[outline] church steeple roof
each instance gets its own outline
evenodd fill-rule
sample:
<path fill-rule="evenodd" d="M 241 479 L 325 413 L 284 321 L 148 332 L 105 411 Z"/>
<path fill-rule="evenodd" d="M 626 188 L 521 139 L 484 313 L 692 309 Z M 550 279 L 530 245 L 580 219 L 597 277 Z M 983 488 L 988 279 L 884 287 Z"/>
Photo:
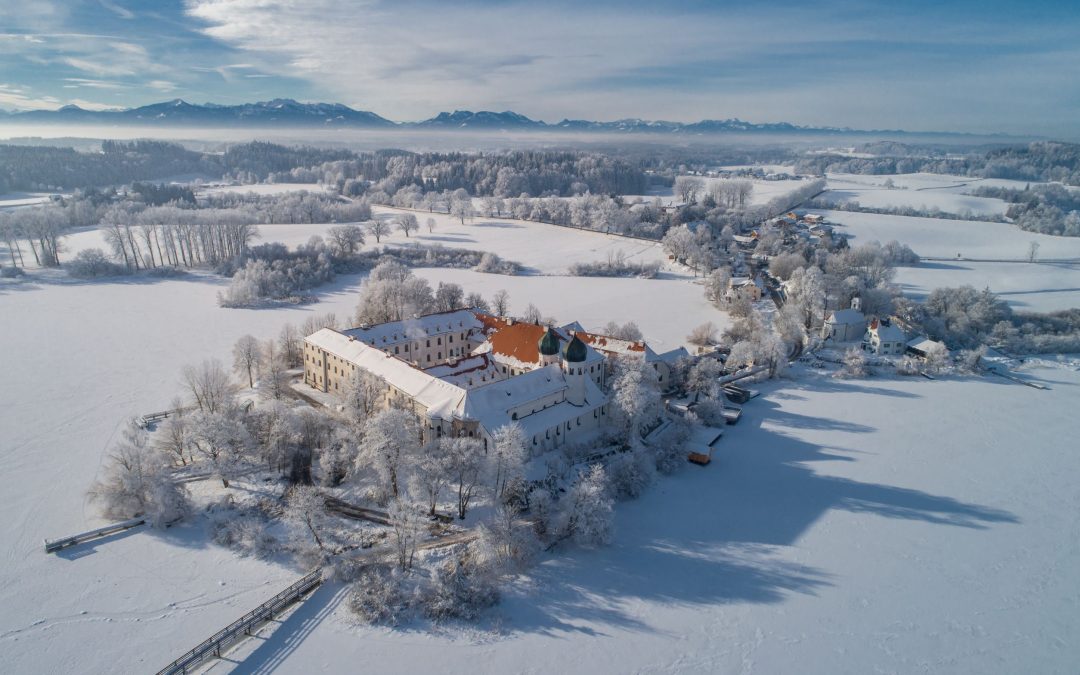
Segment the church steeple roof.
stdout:
<path fill-rule="evenodd" d="M 588 350 L 584 342 L 578 338 L 575 333 L 574 336 L 568 343 L 564 350 L 564 357 L 567 362 L 582 362 L 586 360 L 588 356 Z"/>
<path fill-rule="evenodd" d="M 541 355 L 546 356 L 553 356 L 559 354 L 559 349 L 560 337 L 555 331 L 553 327 L 550 326 L 538 342 L 538 348 Z"/>

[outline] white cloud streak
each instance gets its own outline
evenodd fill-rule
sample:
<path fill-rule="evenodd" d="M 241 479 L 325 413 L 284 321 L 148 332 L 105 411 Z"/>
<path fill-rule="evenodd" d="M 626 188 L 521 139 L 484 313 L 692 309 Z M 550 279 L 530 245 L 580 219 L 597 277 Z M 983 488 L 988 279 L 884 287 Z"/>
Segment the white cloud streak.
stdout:
<path fill-rule="evenodd" d="M 938 25 L 933 18 L 897 10 L 892 18 L 850 7 L 742 5 L 722 13 L 634 6 L 622 11 L 607 7 L 505 3 L 487 5 L 392 3 L 381 0 L 187 0 L 187 14 L 204 22 L 203 33 L 265 62 L 275 73 L 305 79 L 335 99 L 399 119 L 417 119 L 451 107 L 514 109 L 552 122 L 565 115 L 609 119 L 628 115 L 684 120 L 738 116 L 751 119 L 841 125 L 916 128 L 969 128 L 973 116 L 998 129 L 1006 118 L 1023 118 L 1026 106 L 976 82 L 1038 62 L 1040 58 L 1017 47 L 1039 43 L 1071 44 L 1071 26 L 1063 25 L 1032 34 L 1027 26 L 1004 32 L 974 17 L 962 25 Z M 929 64 L 930 55 L 964 47 L 1013 55 L 1011 62 L 977 57 L 958 63 Z M 1039 75 L 1042 84 L 1077 93 L 1075 78 L 1059 65 Z M 908 79 L 905 62 L 909 55 L 923 60 Z M 1080 53 L 1070 46 L 1068 56 L 1075 63 Z M 950 77 L 950 68 L 972 78 Z M 986 115 L 988 105 L 998 110 L 998 115 Z M 1025 89 L 1023 76 L 1013 84 Z"/>

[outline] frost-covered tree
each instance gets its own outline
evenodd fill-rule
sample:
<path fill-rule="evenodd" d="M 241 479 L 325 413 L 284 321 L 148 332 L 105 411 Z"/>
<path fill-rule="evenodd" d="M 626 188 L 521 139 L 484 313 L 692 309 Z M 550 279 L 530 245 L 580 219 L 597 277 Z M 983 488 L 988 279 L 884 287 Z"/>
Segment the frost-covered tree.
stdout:
<path fill-rule="evenodd" d="M 191 395 L 192 400 L 199 410 L 211 414 L 221 412 L 232 404 L 235 394 L 234 389 L 224 368 L 218 359 L 207 359 L 197 366 L 185 366 L 182 372 L 182 379 L 185 387 Z"/>
<path fill-rule="evenodd" d="M 395 499 L 400 496 L 399 478 L 402 473 L 407 456 L 413 452 L 417 445 L 418 433 L 415 416 L 397 408 L 390 408 L 367 418 L 363 428 L 363 437 L 360 443 L 359 468 L 370 468 L 376 472 L 385 487 L 389 488 L 390 492 Z"/>
<path fill-rule="evenodd" d="M 436 228 L 436 220 L 431 217 L 427 217 L 425 223 L 429 233 L 433 233 Z"/>
<path fill-rule="evenodd" d="M 527 307 L 524 316 L 522 317 L 525 322 L 539 324 L 543 321 L 543 316 L 540 310 L 534 304 L 530 303 Z"/>
<path fill-rule="evenodd" d="M 356 324 L 375 324 L 401 320 L 416 314 L 431 313 L 435 300 L 430 286 L 426 280 L 412 275 L 411 270 L 397 262 L 388 260 L 379 263 L 372 271 L 362 288 L 355 316 Z"/>
<path fill-rule="evenodd" d="M 621 499 L 635 499 L 642 495 L 655 479 L 655 461 L 645 452 L 633 452 L 624 454 L 613 460 L 609 468 L 611 488 L 616 498 Z"/>
<path fill-rule="evenodd" d="M 238 339 L 233 348 L 233 367 L 235 372 L 247 378 L 249 382 L 249 388 L 253 388 L 255 380 L 263 363 L 263 356 L 261 346 L 257 339 L 250 335 L 244 335 Z"/>
<path fill-rule="evenodd" d="M 603 466 L 599 464 L 595 464 L 582 474 L 559 503 L 558 526 L 559 539 L 569 539 L 580 546 L 592 547 L 610 544 L 613 535 L 614 525 L 613 499 L 610 492 L 607 474 Z"/>
<path fill-rule="evenodd" d="M 180 465 L 187 465 L 191 450 L 191 434 L 186 417 L 178 412 L 171 415 L 162 422 L 155 436 L 155 445 L 157 449 Z M 174 410 L 180 407 L 175 405 Z"/>
<path fill-rule="evenodd" d="M 398 215 L 397 222 L 397 228 L 404 233 L 408 238 L 411 232 L 415 232 L 419 229 L 419 225 L 417 217 L 410 213 Z"/>
<path fill-rule="evenodd" d="M 475 438 L 464 437 L 460 438 L 443 438 L 440 442 L 440 450 L 447 458 L 452 489 L 456 492 L 457 509 L 459 519 L 464 519 L 475 492 L 479 486 L 483 475 L 484 453 L 481 443 Z"/>
<path fill-rule="evenodd" d="M 420 509 L 416 505 L 405 502 L 396 498 L 388 507 L 387 512 L 392 533 L 392 537 L 399 567 L 403 570 L 411 568 L 413 563 L 418 543 L 425 530 L 425 520 Z"/>
<path fill-rule="evenodd" d="M 284 514 L 284 520 L 294 540 L 302 546 L 312 542 L 321 551 L 326 551 L 326 530 L 329 517 L 325 503 L 325 498 L 313 486 L 295 485 L 288 489 Z"/>
<path fill-rule="evenodd" d="M 401 579 L 390 571 L 370 565 L 351 587 L 348 602 L 349 608 L 359 619 L 368 624 L 396 625 L 407 617 L 409 599 L 403 589 Z"/>
<path fill-rule="evenodd" d="M 241 469 L 251 446 L 251 437 L 245 426 L 232 416 L 221 412 L 212 412 L 198 411 L 190 416 L 193 446 L 197 455 L 210 464 L 215 476 L 221 480 L 224 487 L 229 487 L 229 482 Z"/>
<path fill-rule="evenodd" d="M 293 368 L 301 366 L 303 362 L 303 344 L 302 337 L 296 327 L 290 323 L 285 323 L 282 328 L 278 338 L 278 352 L 288 368 Z"/>
<path fill-rule="evenodd" d="M 506 316 L 509 310 L 509 295 L 506 290 L 500 288 L 494 295 L 492 301 L 492 309 L 496 316 Z"/>
<path fill-rule="evenodd" d="M 639 447 L 642 442 L 642 430 L 653 423 L 659 416 L 662 409 L 658 375 L 651 365 L 647 364 L 643 358 L 625 356 L 617 358 L 614 362 L 614 376 L 612 382 L 614 412 L 618 431 L 624 435 L 624 440 L 632 447 Z"/>
<path fill-rule="evenodd" d="M 377 219 L 366 222 L 365 226 L 370 235 L 375 237 L 377 243 L 380 243 L 383 236 L 388 236 L 391 231 L 391 227 L 388 221 Z"/>
<path fill-rule="evenodd" d="M 715 344 L 717 337 L 717 329 L 715 325 L 709 321 L 694 328 L 687 337 L 687 341 L 692 345 L 696 346 L 700 350 Z"/>
<path fill-rule="evenodd" d="M 472 219 L 474 214 L 471 200 L 467 193 L 463 196 L 455 195 L 450 203 L 450 215 L 460 220 L 461 225 L 465 224 L 466 219 Z"/>
<path fill-rule="evenodd" d="M 701 178 L 693 176 L 684 175 L 675 177 L 674 187 L 675 193 L 684 204 L 692 204 L 696 202 L 704 189 L 704 182 Z"/>
<path fill-rule="evenodd" d="M 720 305 L 725 299 L 731 275 L 731 271 L 729 267 L 720 267 L 712 271 L 704 280 L 706 298 L 715 305 Z"/>
<path fill-rule="evenodd" d="M 431 443 L 423 448 L 420 455 L 413 464 L 409 480 L 410 493 L 426 500 L 429 515 L 434 516 L 441 496 L 443 492 L 449 484 L 452 470 L 451 460 L 441 452 L 439 443 Z"/>
<path fill-rule="evenodd" d="M 774 257 L 769 262 L 769 273 L 775 277 L 785 281 L 789 280 L 795 271 L 801 267 L 805 268 L 807 264 L 806 259 L 801 255 L 797 253 L 785 253 Z"/>
<path fill-rule="evenodd" d="M 502 498 L 506 489 L 507 485 L 523 476 L 525 463 L 527 459 L 526 438 L 524 431 L 518 423 L 512 422 L 495 429 L 492 433 L 492 445 L 488 452 L 489 472 L 492 482 L 492 495 L 498 499 Z"/>
<path fill-rule="evenodd" d="M 455 283 L 449 283 L 439 282 L 438 286 L 435 292 L 434 299 L 435 311 L 446 312 L 456 310 L 463 307 L 464 291 L 462 287 Z"/>
<path fill-rule="evenodd" d="M 930 373 L 938 373 L 948 365 L 949 361 L 949 354 L 947 348 L 941 343 L 936 342 L 927 349 L 925 356 L 926 371 Z"/>
<path fill-rule="evenodd" d="M 858 378 L 865 377 L 867 373 L 867 361 L 866 356 L 862 349 L 853 346 L 846 350 L 843 357 L 843 366 L 840 372 L 847 377 Z"/>
<path fill-rule="evenodd" d="M 485 300 L 481 294 L 476 292 L 471 292 L 465 297 L 464 306 L 467 308 L 476 310 L 485 313 L 489 313 L 491 310 L 489 303 Z"/>
<path fill-rule="evenodd" d="M 423 609 L 426 616 L 435 621 L 450 619 L 472 620 L 477 618 L 483 610 L 495 605 L 500 597 L 494 578 L 488 569 L 471 563 L 465 556 L 454 556 L 436 570 L 432 583 L 428 590 L 422 597 Z"/>
<path fill-rule="evenodd" d="M 332 246 L 336 253 L 341 256 L 351 256 L 357 252 L 365 242 L 363 231 L 358 225 L 352 224 L 340 225 L 330 228 L 328 235 Z"/>
<path fill-rule="evenodd" d="M 611 321 L 602 328 L 602 334 L 618 339 L 630 341 L 637 341 L 643 339 L 643 335 L 640 329 L 635 322 L 631 321 L 621 325 L 614 321 Z"/>
<path fill-rule="evenodd" d="M 686 373 L 685 384 L 687 391 L 702 397 L 718 397 L 720 388 L 719 379 L 723 373 L 723 365 L 718 359 L 710 358 L 701 358 L 692 365 Z"/>
<path fill-rule="evenodd" d="M 287 372 L 288 366 L 275 341 L 271 339 L 266 341 L 261 345 L 262 355 L 259 378 L 260 384 L 260 394 L 264 399 L 281 400 L 287 395 L 289 383 L 289 377 Z"/>
<path fill-rule="evenodd" d="M 89 493 L 90 498 L 101 506 L 103 515 L 110 518 L 126 519 L 143 515 L 154 527 L 162 527 L 185 516 L 189 510 L 186 493 L 181 485 L 177 483 L 171 472 L 171 458 L 150 446 L 146 440 L 146 434 L 131 426 L 126 430 L 121 440 L 110 452 L 100 478 L 92 486 Z"/>
<path fill-rule="evenodd" d="M 382 402 L 387 386 L 376 376 L 364 369 L 356 369 L 347 379 L 342 394 L 343 411 L 349 424 L 358 428 L 382 407 Z"/>
<path fill-rule="evenodd" d="M 818 266 L 796 268 L 793 272 L 787 286 L 789 299 L 795 303 L 801 308 L 804 327 L 808 331 L 821 324 L 824 320 L 826 296 L 826 287 L 824 275 Z"/>
<path fill-rule="evenodd" d="M 510 571 L 524 567 L 539 552 L 539 542 L 533 528 L 520 521 L 517 511 L 513 508 L 503 504 L 498 504 L 488 519 L 479 526 L 479 537 L 470 547 L 470 551 L 478 560 L 481 566 L 498 571 Z"/>

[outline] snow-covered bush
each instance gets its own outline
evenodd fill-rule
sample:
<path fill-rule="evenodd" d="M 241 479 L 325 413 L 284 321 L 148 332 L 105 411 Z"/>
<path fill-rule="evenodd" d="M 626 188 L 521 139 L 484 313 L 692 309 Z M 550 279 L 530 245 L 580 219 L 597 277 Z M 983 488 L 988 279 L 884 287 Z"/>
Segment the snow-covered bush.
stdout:
<path fill-rule="evenodd" d="M 442 565 L 436 572 L 430 588 L 423 595 L 421 600 L 424 613 L 428 618 L 437 621 L 452 619 L 472 620 L 477 618 L 482 611 L 498 603 L 500 595 L 491 575 L 485 568 L 474 564 L 468 558 L 461 556 L 455 556 Z"/>
<path fill-rule="evenodd" d="M 645 452 L 635 453 L 631 452 L 614 459 L 609 466 L 611 479 L 611 487 L 616 498 L 622 500 L 635 499 L 642 495 L 655 479 L 655 461 Z"/>
<path fill-rule="evenodd" d="M 671 419 L 671 426 L 664 436 L 662 443 L 653 447 L 652 451 L 657 471 L 664 475 L 671 475 L 685 467 L 687 460 L 685 445 L 689 439 L 694 427 L 700 422 L 694 413 L 690 412 L 684 417 Z"/>
<path fill-rule="evenodd" d="M 0 265 L 0 278 L 17 278 L 26 275 L 22 268 L 14 266 L 6 266 Z"/>
<path fill-rule="evenodd" d="M 529 492 L 529 510 L 537 535 L 543 536 L 552 531 L 557 510 L 556 505 L 550 491 L 545 487 L 538 487 Z"/>
<path fill-rule="evenodd" d="M 613 535 L 614 521 L 613 500 L 606 471 L 602 465 L 595 464 L 582 474 L 564 497 L 560 500 L 557 521 L 557 530 L 559 539 L 569 539 L 580 546 L 591 547 L 609 544 Z"/>
<path fill-rule="evenodd" d="M 495 274 L 512 275 L 518 274 L 520 270 L 520 265 L 508 261 L 504 261 L 496 254 L 489 252 L 484 252 L 481 257 L 479 262 L 473 269 L 478 272 Z"/>
<path fill-rule="evenodd" d="M 724 408 L 721 399 L 717 398 L 705 398 L 698 401 L 694 407 L 694 412 L 700 420 L 705 425 L 722 427 L 726 422 L 725 418 L 723 414 Z"/>
<path fill-rule="evenodd" d="M 969 350 L 962 350 L 958 357 L 958 366 L 961 372 L 972 374 L 980 372 L 982 368 L 982 361 L 986 355 L 986 348 L 985 346 Z"/>
<path fill-rule="evenodd" d="M 279 551 L 280 543 L 276 537 L 268 531 L 268 523 L 265 519 L 252 514 L 241 514 L 231 510 L 215 511 L 215 517 L 211 518 L 211 536 L 214 542 L 238 552 L 239 554 L 264 559 L 268 558 Z"/>
<path fill-rule="evenodd" d="M 866 356 L 862 349 L 853 346 L 846 350 L 843 357 L 843 367 L 838 373 L 844 377 L 857 378 L 861 378 L 867 376 L 867 361 Z"/>
<path fill-rule="evenodd" d="M 353 583 L 348 599 L 348 607 L 363 623 L 395 626 L 409 614 L 409 597 L 403 590 L 401 576 L 389 569 L 373 568 L 363 574 Z"/>
<path fill-rule="evenodd" d="M 621 250 L 610 255 L 607 260 L 588 263 L 581 262 L 572 264 L 568 269 L 569 274 L 573 276 L 594 277 L 635 277 L 651 279 L 656 277 L 660 269 L 660 262 L 633 262 L 626 260 L 625 255 Z"/>
<path fill-rule="evenodd" d="M 144 433 L 132 427 L 126 430 L 123 437 L 110 454 L 100 479 L 94 483 L 89 492 L 90 499 L 101 505 L 103 516 L 116 519 L 127 519 L 143 515 L 153 527 L 163 527 L 186 516 L 189 511 L 187 495 L 183 487 L 173 477 L 170 470 L 171 461 L 167 456 L 148 445 Z"/>
<path fill-rule="evenodd" d="M 922 370 L 922 363 L 917 359 L 910 356 L 905 356 L 897 362 L 896 367 L 897 374 L 905 376 L 915 376 L 920 374 Z"/>
<path fill-rule="evenodd" d="M 124 275 L 129 272 L 124 266 L 110 261 L 107 256 L 101 249 L 95 248 L 81 250 L 66 266 L 69 275 L 75 278 L 88 279 Z"/>

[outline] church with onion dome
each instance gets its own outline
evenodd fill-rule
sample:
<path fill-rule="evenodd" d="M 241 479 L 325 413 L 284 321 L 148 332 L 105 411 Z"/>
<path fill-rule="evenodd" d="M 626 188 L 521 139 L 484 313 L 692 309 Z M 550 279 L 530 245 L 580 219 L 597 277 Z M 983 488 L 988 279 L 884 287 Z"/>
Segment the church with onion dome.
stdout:
<path fill-rule="evenodd" d="M 588 333 L 575 323 L 560 327 L 538 324 L 465 309 L 420 316 L 408 320 L 342 330 L 326 328 L 304 338 L 305 383 L 322 393 L 341 396 L 358 373 L 373 376 L 384 386 L 381 404 L 414 411 L 420 421 L 426 441 L 448 436 L 475 436 L 489 446 L 494 430 L 508 424 L 519 424 L 535 455 L 562 446 L 589 443 L 599 435 L 611 409 L 607 385 L 611 356 L 639 352 L 645 358 L 647 348 L 643 342 L 629 343 L 617 352 L 604 336 Z"/>

